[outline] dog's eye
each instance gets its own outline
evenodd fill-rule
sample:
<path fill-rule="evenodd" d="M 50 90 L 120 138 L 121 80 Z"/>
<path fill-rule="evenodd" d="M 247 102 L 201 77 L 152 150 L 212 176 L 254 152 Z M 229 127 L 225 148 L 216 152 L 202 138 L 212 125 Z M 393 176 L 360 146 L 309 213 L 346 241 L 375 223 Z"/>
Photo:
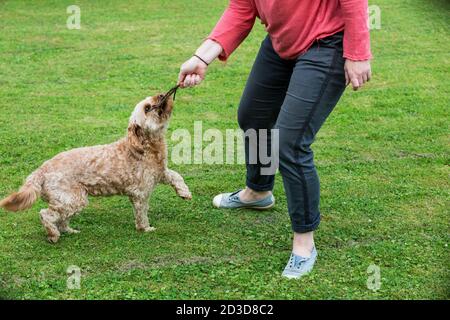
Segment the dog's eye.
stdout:
<path fill-rule="evenodd" d="M 148 104 L 145 108 L 145 113 L 147 113 L 151 110 L 151 106 L 149 105 Z"/>

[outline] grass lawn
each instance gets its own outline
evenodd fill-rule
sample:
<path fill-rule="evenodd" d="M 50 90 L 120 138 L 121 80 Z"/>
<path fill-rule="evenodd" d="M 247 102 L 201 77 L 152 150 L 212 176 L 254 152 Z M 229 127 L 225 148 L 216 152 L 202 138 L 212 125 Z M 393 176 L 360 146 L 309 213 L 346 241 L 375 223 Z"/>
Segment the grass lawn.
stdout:
<path fill-rule="evenodd" d="M 159 186 L 151 199 L 150 218 L 157 231 L 148 235 L 135 232 L 132 209 L 126 197 L 92 198 L 90 206 L 71 222 L 82 233 L 63 237 L 57 245 L 48 244 L 37 212 L 46 205 L 40 201 L 26 212 L 13 214 L 0 211 L 0 297 L 12 299 L 129 299 L 210 299 L 387 299 L 450 298 L 449 255 L 449 173 L 448 131 L 450 47 L 450 4 L 444 0 L 379 0 L 370 2 L 381 7 L 382 29 L 372 31 L 374 80 L 359 93 L 348 90 L 318 136 L 314 149 L 322 186 L 322 223 L 316 235 L 319 256 L 314 272 L 299 281 L 282 280 L 280 274 L 290 254 L 291 229 L 281 179 L 278 175 L 275 191 L 277 206 L 268 212 L 214 210 L 211 205 L 212 195 L 244 186 L 245 165 L 171 165 L 184 176 L 195 198 L 190 203 L 179 199 L 169 187 Z M 169 88 L 175 83 L 180 64 L 189 57 L 214 25 L 226 5 L 227 0 L 115 1 L 76 1 L 81 9 L 81 30 L 68 30 L 66 9 L 74 1 L 0 1 L 0 197 L 19 188 L 25 177 L 43 162 L 61 151 L 81 146 L 109 143 L 124 135 L 128 119 L 134 105 L 144 97 Z M 226 64 L 213 63 L 206 80 L 200 87 L 179 92 L 168 136 L 177 128 L 193 129 L 194 121 L 203 121 L 203 128 L 233 129 L 237 127 L 236 110 L 250 67 L 264 35 L 263 27 L 258 22 L 252 33 Z M 67 269 L 71 264 L 81 267 L 81 290 L 70 290 L 66 288 Z M 381 287 L 377 292 L 367 289 L 368 268 L 373 263 L 381 269 Z"/>

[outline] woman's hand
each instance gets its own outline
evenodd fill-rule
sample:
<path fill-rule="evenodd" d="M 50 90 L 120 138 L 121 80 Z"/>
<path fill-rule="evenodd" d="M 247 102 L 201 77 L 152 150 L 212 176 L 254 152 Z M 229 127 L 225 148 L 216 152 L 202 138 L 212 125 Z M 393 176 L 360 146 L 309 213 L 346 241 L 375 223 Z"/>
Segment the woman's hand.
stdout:
<path fill-rule="evenodd" d="M 345 72 L 346 84 L 347 85 L 351 83 L 353 88 L 355 91 L 362 87 L 364 83 L 370 81 L 371 77 L 371 66 L 369 60 L 363 61 L 354 61 L 347 59 L 345 62 L 344 68 Z"/>
<path fill-rule="evenodd" d="M 178 79 L 178 83 L 182 88 L 191 87 L 200 84 L 204 80 L 206 73 L 208 65 L 197 57 L 193 56 L 188 60 L 181 66 L 179 75 Z"/>
<path fill-rule="evenodd" d="M 202 44 L 197 50 L 194 56 L 188 60 L 181 66 L 179 75 L 178 79 L 178 83 L 181 88 L 192 87 L 199 84 L 204 80 L 206 73 L 208 65 L 211 63 L 222 53 L 223 49 L 220 44 L 213 40 L 207 39 Z"/>

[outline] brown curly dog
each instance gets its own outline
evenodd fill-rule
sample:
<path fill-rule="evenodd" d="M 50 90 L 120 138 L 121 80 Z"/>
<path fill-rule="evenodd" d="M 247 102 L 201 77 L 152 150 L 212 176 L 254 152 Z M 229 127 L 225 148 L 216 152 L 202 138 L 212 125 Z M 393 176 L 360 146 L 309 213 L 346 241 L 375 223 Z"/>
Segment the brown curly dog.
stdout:
<path fill-rule="evenodd" d="M 169 119 L 172 113 L 173 101 L 172 97 L 167 98 L 163 95 L 157 95 L 146 99 L 137 104 L 130 118 L 127 136 L 112 144 L 80 148 L 64 152 L 47 161 L 27 178 L 25 183 L 18 192 L 12 194 L 0 202 L 0 207 L 10 211 L 18 211 L 30 208 L 40 195 L 48 204 L 48 208 L 40 211 L 41 221 L 46 230 L 50 243 L 56 243 L 59 239 L 62 232 L 75 233 L 79 232 L 69 227 L 69 219 L 88 205 L 88 195 L 96 196 L 125 195 L 129 197 L 133 205 L 137 230 L 147 232 L 155 230 L 148 222 L 148 200 L 152 191 L 158 183 L 170 184 L 176 191 L 179 196 L 185 199 L 192 199 L 191 194 L 181 175 L 174 171 L 167 168 L 167 149 L 165 141 L 165 134 Z"/>

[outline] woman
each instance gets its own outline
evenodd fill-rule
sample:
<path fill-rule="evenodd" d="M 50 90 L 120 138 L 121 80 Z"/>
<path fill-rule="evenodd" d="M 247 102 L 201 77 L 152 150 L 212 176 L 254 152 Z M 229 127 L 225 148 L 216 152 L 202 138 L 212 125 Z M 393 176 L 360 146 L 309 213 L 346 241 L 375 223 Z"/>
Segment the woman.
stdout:
<path fill-rule="evenodd" d="M 194 56 L 182 65 L 179 76 L 179 84 L 183 87 L 191 87 L 199 84 L 205 77 L 208 65 L 215 59 L 226 60 L 250 32 L 257 16 L 266 27 L 268 35 L 262 43 L 243 92 L 238 112 L 238 123 L 244 131 L 251 129 L 278 129 L 279 157 L 279 168 L 283 179 L 294 236 L 292 253 L 282 275 L 289 278 L 299 278 L 313 268 L 317 254 L 314 243 L 313 232 L 317 229 L 320 220 L 319 205 L 319 179 L 314 165 L 311 145 L 318 131 L 339 100 L 346 86 L 350 83 L 355 91 L 371 78 L 370 61 L 371 57 L 369 34 L 367 23 L 367 0 L 324 0 L 320 1 L 298 0 L 231 0 L 228 7 L 208 38 L 197 50 Z M 275 176 L 262 174 L 261 169 L 265 167 L 261 162 L 251 163 L 248 155 L 255 149 L 246 141 L 246 164 L 247 171 L 246 188 L 232 193 L 219 194 L 212 202 L 218 208 L 233 208 L 248 207 L 264 209 L 272 207 L 274 203 L 272 192 Z M 263 142 L 270 151 L 270 131 L 268 138 L 258 140 L 259 148 Z"/>

